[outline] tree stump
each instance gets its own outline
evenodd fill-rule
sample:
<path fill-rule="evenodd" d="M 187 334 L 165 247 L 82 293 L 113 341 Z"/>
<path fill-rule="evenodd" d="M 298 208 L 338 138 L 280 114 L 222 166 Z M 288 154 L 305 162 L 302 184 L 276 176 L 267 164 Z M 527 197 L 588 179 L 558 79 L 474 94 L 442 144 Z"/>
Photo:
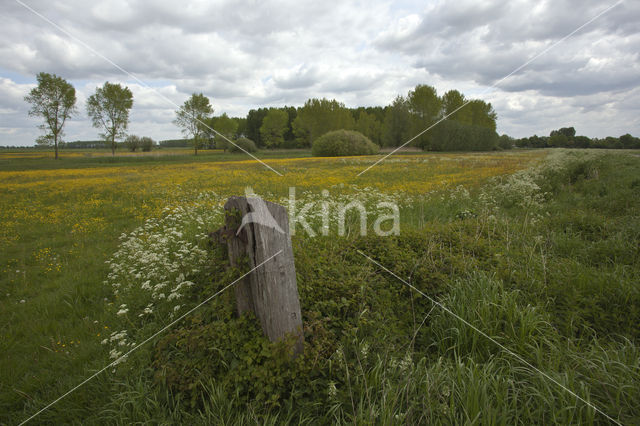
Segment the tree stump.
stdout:
<path fill-rule="evenodd" d="M 294 357 L 302 352 L 304 343 L 302 320 L 293 254 L 287 212 L 283 206 L 254 197 L 236 197 L 229 198 L 225 206 L 225 225 L 218 233 L 227 244 L 231 266 L 237 266 L 246 259 L 251 269 L 278 253 L 277 255 L 248 275 L 236 284 L 234 288 L 238 315 L 252 311 L 260 322 L 264 334 L 273 342 L 293 336 L 296 340 L 294 346 Z"/>

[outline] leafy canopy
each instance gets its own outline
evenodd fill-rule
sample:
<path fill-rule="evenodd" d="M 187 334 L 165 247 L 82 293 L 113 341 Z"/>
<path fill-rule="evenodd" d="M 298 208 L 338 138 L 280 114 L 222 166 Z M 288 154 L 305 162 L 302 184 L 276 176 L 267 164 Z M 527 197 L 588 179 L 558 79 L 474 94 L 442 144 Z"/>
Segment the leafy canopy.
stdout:
<path fill-rule="evenodd" d="M 356 131 L 346 130 L 334 130 L 326 133 L 314 141 L 312 148 L 312 155 L 326 157 L 344 156 L 371 155 L 379 152 L 379 147 L 362 134 Z"/>
<path fill-rule="evenodd" d="M 267 148 L 274 148 L 282 146 L 284 142 L 284 134 L 288 127 L 289 116 L 287 112 L 281 109 L 271 108 L 263 119 L 260 129 L 260 133 L 263 141 Z"/>
<path fill-rule="evenodd" d="M 88 98 L 87 105 L 87 112 L 92 121 L 94 127 L 105 131 L 99 135 L 106 141 L 111 143 L 112 153 L 115 152 L 116 145 L 115 141 L 125 136 L 129 121 L 129 112 L 133 105 L 133 94 L 129 88 L 116 83 L 105 82 L 104 86 L 96 88 L 96 92 Z"/>
<path fill-rule="evenodd" d="M 229 141 L 235 138 L 238 132 L 239 122 L 236 118 L 229 117 L 226 113 L 224 113 L 217 117 L 212 117 L 202 120 L 206 125 L 203 130 L 203 135 L 209 140 L 214 142 L 216 148 L 226 150 L 233 146 Z"/>
<path fill-rule="evenodd" d="M 197 94 L 193 93 L 191 97 L 176 111 L 176 118 L 173 123 L 182 128 L 183 135 L 193 138 L 195 151 L 196 155 L 200 140 L 207 128 L 206 121 L 213 113 L 214 111 L 208 98 L 201 93 Z"/>
<path fill-rule="evenodd" d="M 312 141 L 329 131 L 341 129 L 353 129 L 355 126 L 355 121 L 349 109 L 346 108 L 344 104 L 335 100 L 329 100 L 324 99 L 310 99 L 306 101 L 304 106 L 298 111 L 297 116 L 293 122 L 293 130 L 301 146 L 310 146 Z"/>
<path fill-rule="evenodd" d="M 76 101 L 76 95 L 75 88 L 65 80 L 57 75 L 42 72 L 37 75 L 38 85 L 30 91 L 29 95 L 24 98 L 26 102 L 31 104 L 29 115 L 43 118 L 45 123 L 38 127 L 47 133 L 43 136 L 37 139 L 37 143 L 43 145 L 54 145 L 56 152 L 56 159 L 58 157 L 57 150 L 60 139 L 63 135 L 63 128 L 67 119 L 69 119 L 76 111 L 75 105 Z"/>

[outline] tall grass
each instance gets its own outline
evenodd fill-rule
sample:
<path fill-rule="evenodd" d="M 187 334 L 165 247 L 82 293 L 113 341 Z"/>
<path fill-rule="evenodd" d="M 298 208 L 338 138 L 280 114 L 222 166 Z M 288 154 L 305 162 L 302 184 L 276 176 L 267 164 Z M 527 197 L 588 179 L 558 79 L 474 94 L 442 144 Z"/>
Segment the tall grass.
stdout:
<path fill-rule="evenodd" d="M 249 321 L 231 318 L 232 295 L 219 299 L 114 369 L 99 376 L 37 418 L 42 423 L 275 424 L 606 424 L 610 421 L 593 406 L 625 425 L 640 422 L 640 288 L 639 159 L 628 155 L 556 151 L 545 161 L 525 171 L 508 175 L 476 183 L 457 181 L 447 189 L 418 191 L 412 175 L 445 162 L 470 164 L 453 156 L 433 159 L 403 159 L 371 175 L 370 186 L 385 184 L 392 196 L 403 198 L 399 236 L 293 237 L 307 345 L 299 364 L 283 364 Z M 113 270 L 103 262 L 120 252 L 136 269 L 117 276 L 136 286 L 144 283 L 134 252 L 125 251 L 118 235 L 134 231 L 141 244 L 153 243 L 143 231 L 144 222 L 114 191 L 107 226 L 100 232 L 77 233 L 70 239 L 67 227 L 54 235 L 39 227 L 22 231 L 19 243 L 12 242 L 4 260 L 18 259 L 1 283 L 11 296 L 4 299 L 2 351 L 8 355 L 0 365 L 0 422 L 18 423 L 108 363 L 108 349 L 99 343 L 125 321 L 111 287 L 101 284 Z M 208 182 L 199 170 L 186 181 L 196 187 L 173 194 L 158 190 L 134 194 L 126 201 L 132 207 L 169 201 L 195 212 L 199 203 L 194 197 Z M 181 305 L 195 304 L 231 276 L 222 259 L 211 254 L 207 267 L 187 279 L 199 284 L 181 298 Z M 51 258 L 29 259 L 40 238 L 57 254 L 72 247 L 85 255 L 77 259 L 70 254 L 64 272 L 38 270 Z M 307 173 L 310 192 L 318 188 L 322 178 L 347 172 L 311 162 L 309 171 L 295 170 L 299 177 Z M 453 316 L 362 257 L 361 250 L 454 312 Z M 156 219 L 188 237 L 203 233 L 197 218 L 174 224 L 162 214 Z M 189 388 L 182 388 L 162 371 L 179 371 Z M 139 332 L 136 342 L 161 321 L 151 318 Z M 65 205 L 90 208 L 68 193 Z M 277 199 L 286 185 L 273 183 L 272 197 Z M 470 328 L 460 317 L 493 338 L 500 346 Z M 274 399 L 265 398 L 262 386 L 273 386 Z M 170 256 L 178 254 L 181 239 L 176 240 Z M 234 166 L 223 165 L 233 176 L 240 176 Z M 4 193 L 14 201 L 20 198 L 8 188 Z M 346 162 L 340 167 L 357 169 L 359 164 Z M 15 270 L 28 270 L 25 280 Z M 236 324 L 244 334 L 233 335 Z M 192 342 L 205 342 L 193 349 Z"/>

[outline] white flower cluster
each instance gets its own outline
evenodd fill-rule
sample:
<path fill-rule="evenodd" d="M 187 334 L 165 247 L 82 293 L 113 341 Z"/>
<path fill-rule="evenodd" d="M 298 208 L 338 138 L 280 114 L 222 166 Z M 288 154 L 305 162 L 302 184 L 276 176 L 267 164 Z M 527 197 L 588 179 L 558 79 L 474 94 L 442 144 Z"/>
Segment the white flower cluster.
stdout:
<path fill-rule="evenodd" d="M 148 219 L 143 225 L 129 234 L 122 234 L 120 247 L 107 262 L 110 270 L 104 283 L 112 288 L 116 305 L 115 314 L 119 324 L 132 323 L 137 329 L 152 321 L 160 325 L 166 323 L 179 313 L 184 304 L 177 303 L 184 295 L 186 289 L 195 284 L 192 280 L 204 267 L 208 259 L 209 252 L 200 246 L 207 237 L 207 232 L 220 225 L 223 217 L 220 200 L 208 193 L 199 197 L 197 202 L 174 208 L 166 208 L 162 217 Z M 118 359 L 128 350 L 134 346 L 134 334 L 129 334 L 126 329 L 113 332 L 109 338 L 101 342 L 112 347 L 110 354 L 112 359 Z"/>
<path fill-rule="evenodd" d="M 479 201 L 485 213 L 490 215 L 496 214 L 499 205 L 508 206 L 518 206 L 528 211 L 532 220 L 539 216 L 549 194 L 542 191 L 540 185 L 546 177 L 563 171 L 576 155 L 580 156 L 579 160 L 585 160 L 588 154 L 578 154 L 564 150 L 554 150 L 542 162 L 533 167 L 516 172 L 510 175 L 495 178 L 479 193 Z"/>

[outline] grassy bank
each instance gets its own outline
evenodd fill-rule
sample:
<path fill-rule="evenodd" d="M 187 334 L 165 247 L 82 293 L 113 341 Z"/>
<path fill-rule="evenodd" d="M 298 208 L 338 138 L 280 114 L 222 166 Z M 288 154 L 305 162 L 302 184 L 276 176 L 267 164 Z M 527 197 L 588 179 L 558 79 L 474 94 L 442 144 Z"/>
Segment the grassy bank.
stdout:
<path fill-rule="evenodd" d="M 225 294 L 172 330 L 40 415 L 37 421 L 97 423 L 166 422 L 201 423 L 438 423 L 608 423 L 607 415 L 627 424 L 639 421 L 640 379 L 638 344 L 640 312 L 638 249 L 640 245 L 638 157 L 624 154 L 526 151 L 513 153 L 414 155 L 395 156 L 359 178 L 353 177 L 375 159 L 274 159 L 268 164 L 287 173 L 282 178 L 249 162 L 163 159 L 87 166 L 77 164 L 34 171 L 13 163 L 0 171 L 3 222 L 2 245 L 2 350 L 5 356 L 0 364 L 0 421 L 13 424 L 26 418 L 108 363 L 113 350 L 122 352 L 235 278 L 240 272 L 224 268 L 224 253 L 209 247 L 204 234 L 220 223 L 220 203 L 230 194 L 243 193 L 247 184 L 264 197 L 282 202 L 294 185 L 300 201 L 320 201 L 319 191 L 326 188 L 337 203 L 357 199 L 372 207 L 381 199 L 398 202 L 401 213 L 401 235 L 360 237 L 354 222 L 346 236 L 337 236 L 333 222 L 330 237 L 297 235 L 293 238 L 307 344 L 304 357 L 290 363 L 283 347 L 265 342 L 252 318 L 234 318 L 232 293 Z M 460 317 L 453 316 L 362 256 L 363 252 Z M 143 285 L 154 286 L 168 280 L 165 298 L 157 299 Z M 493 337 L 503 348 L 469 328 L 469 323 Z"/>

